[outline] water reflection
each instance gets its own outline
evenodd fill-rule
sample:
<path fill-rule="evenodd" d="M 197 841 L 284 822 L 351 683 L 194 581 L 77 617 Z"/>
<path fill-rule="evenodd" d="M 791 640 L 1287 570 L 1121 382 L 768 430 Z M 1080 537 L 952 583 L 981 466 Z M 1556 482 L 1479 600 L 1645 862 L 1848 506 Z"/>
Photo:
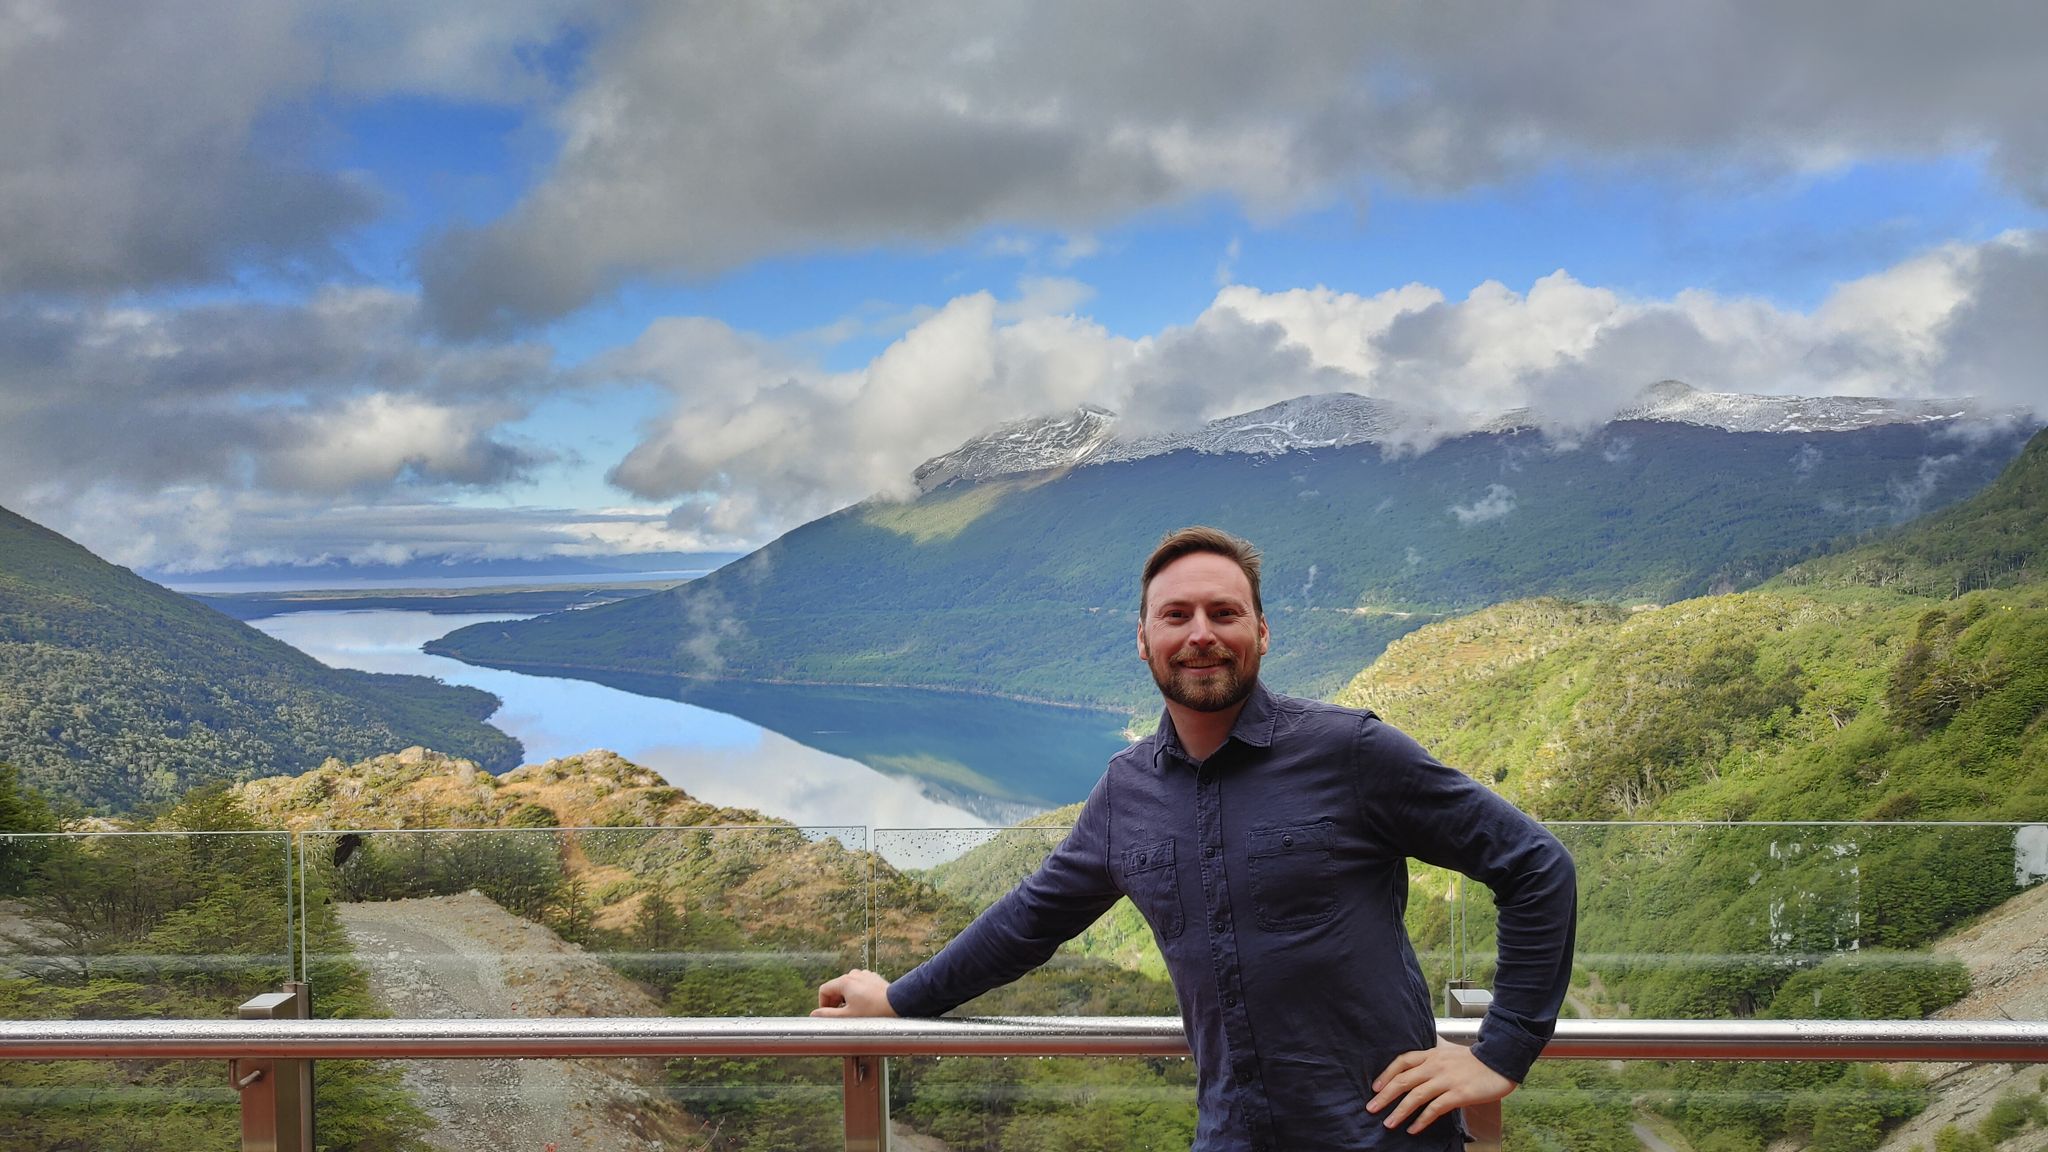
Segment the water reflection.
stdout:
<path fill-rule="evenodd" d="M 639 695 L 687 703 L 745 719 L 818 749 L 859 761 L 888 776 L 915 778 L 926 793 L 1004 825 L 1086 797 L 1111 756 L 1124 745 L 1122 715 L 962 694 L 920 690 L 695 681 L 577 670 L 574 675 Z"/>
<path fill-rule="evenodd" d="M 651 769 L 699 799 L 724 806 L 745 807 L 802 825 L 982 826 L 989 821 L 960 806 L 931 798 L 911 779 L 886 776 L 857 761 L 814 748 L 734 716 L 675 700 L 657 699 L 586 681 L 552 678 L 472 666 L 419 651 L 425 641 L 470 624 L 523 618 L 500 614 L 432 615 L 416 611 L 299 612 L 255 621 L 253 625 L 332 666 L 377 672 L 421 674 L 490 691 L 505 702 L 490 722 L 523 742 L 529 763 L 605 748 Z"/>

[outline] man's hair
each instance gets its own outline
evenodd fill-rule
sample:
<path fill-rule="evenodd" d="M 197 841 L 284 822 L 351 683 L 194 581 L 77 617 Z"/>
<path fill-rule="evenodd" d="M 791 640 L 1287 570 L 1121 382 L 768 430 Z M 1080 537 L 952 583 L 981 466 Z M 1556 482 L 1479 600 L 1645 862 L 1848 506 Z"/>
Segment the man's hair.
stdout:
<path fill-rule="evenodd" d="M 1184 556 L 1200 553 L 1210 553 L 1224 556 L 1237 564 L 1248 580 L 1255 614 L 1263 616 L 1260 592 L 1261 555 L 1248 541 L 1218 529 L 1198 525 L 1183 528 L 1167 534 L 1151 554 L 1144 567 L 1141 582 L 1140 618 L 1144 618 L 1150 581 L 1163 569 Z"/>

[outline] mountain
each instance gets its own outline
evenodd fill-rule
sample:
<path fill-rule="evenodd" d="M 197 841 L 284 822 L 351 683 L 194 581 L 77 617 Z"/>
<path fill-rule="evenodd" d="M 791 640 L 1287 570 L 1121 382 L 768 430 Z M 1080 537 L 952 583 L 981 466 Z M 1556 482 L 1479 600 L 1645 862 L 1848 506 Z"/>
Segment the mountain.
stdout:
<path fill-rule="evenodd" d="M 1984 492 L 1960 505 L 1839 554 L 1815 559 L 1786 570 L 1771 583 L 1780 587 L 1875 587 L 1918 595 L 1953 597 L 1974 589 L 2010 587 L 2042 579 L 2048 564 L 2048 463 L 2048 444 L 2037 438 L 2028 444 L 2017 461 Z"/>
<path fill-rule="evenodd" d="M 1161 534 L 1194 521 L 1246 534 L 1266 552 L 1265 603 L 1277 639 L 1265 673 L 1280 688 L 1319 696 L 1335 691 L 1394 638 L 1437 617 L 1534 594 L 1658 603 L 1762 579 L 1840 535 L 1878 530 L 1977 491 L 2018 451 L 2023 434 L 1993 423 L 1899 418 L 1837 432 L 1738 432 L 1673 420 L 1620 421 L 1564 443 L 1527 427 L 1463 435 L 1419 453 L 1377 443 L 1398 413 L 1359 397 L 1309 397 L 1214 424 L 1193 440 L 1120 442 L 1104 436 L 1105 412 L 1061 424 L 1057 435 L 991 434 L 925 466 L 926 481 L 950 478 L 906 503 L 867 502 L 801 526 L 747 558 L 679 589 L 584 611 L 457 630 L 428 649 L 479 664 L 595 677 L 623 673 L 673 677 L 916 686 L 1145 710 L 1157 699 L 1133 652 L 1138 567 Z M 1759 569 L 1752 557 L 1791 557 Z"/>
<path fill-rule="evenodd" d="M 2009 414 L 1989 414 L 1969 399 L 1896 400 L 1866 397 L 1784 397 L 1704 392 L 1677 381 L 1663 381 L 1645 390 L 1639 401 L 1618 413 L 1617 420 L 1657 420 L 1720 428 L 1727 431 L 1801 433 L 1850 431 L 1886 424 L 1913 424 L 1972 418 L 2009 418 Z"/>
<path fill-rule="evenodd" d="M 1088 459 L 1111 442 L 1116 415 L 1094 406 L 1084 406 L 1065 416 L 1017 421 L 971 439 L 960 448 L 926 462 L 914 471 L 913 478 L 920 490 L 927 492 L 956 481 L 978 482 L 999 476 L 1068 467 Z"/>
<path fill-rule="evenodd" d="M 483 722 L 499 703 L 489 693 L 422 678 L 334 670 L 273 638 L 100 559 L 56 533 L 0 508 L 0 761 L 13 763 L 38 790 L 94 809 L 118 811 L 175 798 L 199 783 L 313 768 L 330 756 L 360 757 L 422 743 L 446 748 L 497 768 L 518 763 L 519 743 Z"/>
<path fill-rule="evenodd" d="M 955 481 L 979 482 L 1002 476 L 1139 459 L 1181 451 L 1267 455 L 1368 443 L 1406 446 L 1433 443 L 1450 435 L 1433 417 L 1393 402 L 1342 393 L 1299 397 L 1247 413 L 1215 420 L 1193 430 L 1121 435 L 1116 414 L 1088 405 L 1067 414 L 1008 423 L 920 466 L 913 475 L 920 491 L 927 493 Z M 1647 388 L 1613 420 L 1677 423 L 1736 432 L 1808 433 L 1853 431 L 1880 426 L 1994 418 L 1970 400 L 1897 400 L 1863 397 L 1777 397 L 1700 391 L 1678 381 L 1664 381 Z M 1485 422 L 1483 431 L 1502 432 L 1535 429 L 1540 425 L 1531 412 L 1520 408 Z"/>
<path fill-rule="evenodd" d="M 1983 492 L 1854 548 L 1793 568 L 1761 588 L 1637 610 L 1551 599 L 1511 602 L 1422 628 L 1396 641 L 1336 699 L 1373 708 L 1452 761 L 1487 776 L 1531 810 L 1554 819 L 2037 819 L 2048 803 L 2048 572 L 2032 560 L 2048 536 L 2048 432 L 2044 432 Z"/>
<path fill-rule="evenodd" d="M 1574 855 L 1583 878 L 1579 941 L 1583 1012 L 1651 1017 L 1918 1018 L 1953 1004 L 1949 1014 L 1979 1019 L 2019 1009 L 2012 941 L 2036 941 L 2047 868 L 2034 845 L 2048 800 L 2048 575 L 2037 561 L 2048 517 L 2048 432 L 2040 433 L 1984 491 L 1861 543 L 1805 563 L 1752 590 L 1639 609 L 1547 599 L 1516 601 L 1426 626 L 1396 641 L 1336 698 L 1374 711 L 1547 820 Z M 1620 1095 L 1663 1113 L 1696 1146 L 1764 1148 L 1790 1135 L 1807 1147 L 1876 1147 L 1883 1129 L 1917 1112 L 1931 1097 L 1924 1083 L 1812 1070 L 1801 1091 L 1827 1085 L 1840 1111 L 1828 1116 L 1782 1091 L 1761 1109 L 1729 1109 L 1722 1102 L 1786 1083 L 1759 1066 L 1679 1071 L 1662 1100 L 1639 1079 Z M 1417 921 L 1411 902 L 1411 935 L 1424 953 L 1454 939 L 1485 959 L 1492 954 L 1491 913 L 1484 890 L 1466 885 L 1472 908 Z M 1938 1080 L 1939 1106 L 1907 1131 L 1956 1148 L 1958 1100 L 2010 1087 L 1988 1067 Z M 1985 1148 L 2011 1134 L 1984 1118 Z"/>

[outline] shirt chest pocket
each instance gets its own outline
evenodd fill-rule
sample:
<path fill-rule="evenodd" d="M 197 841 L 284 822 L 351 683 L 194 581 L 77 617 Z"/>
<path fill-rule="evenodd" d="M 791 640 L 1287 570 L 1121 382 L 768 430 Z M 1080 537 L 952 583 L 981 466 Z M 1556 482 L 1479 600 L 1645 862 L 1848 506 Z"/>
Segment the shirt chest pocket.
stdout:
<path fill-rule="evenodd" d="M 1279 931 L 1301 929 L 1322 923 L 1334 917 L 1337 908 L 1336 869 L 1332 848 L 1333 825 L 1327 820 L 1313 824 L 1251 831 L 1248 835 L 1247 853 L 1250 888 L 1257 921 L 1262 930 Z"/>
<path fill-rule="evenodd" d="M 1177 937 L 1183 932 L 1185 921 L 1175 851 L 1175 841 L 1169 839 L 1129 847 L 1122 854 L 1124 890 L 1162 940 Z"/>

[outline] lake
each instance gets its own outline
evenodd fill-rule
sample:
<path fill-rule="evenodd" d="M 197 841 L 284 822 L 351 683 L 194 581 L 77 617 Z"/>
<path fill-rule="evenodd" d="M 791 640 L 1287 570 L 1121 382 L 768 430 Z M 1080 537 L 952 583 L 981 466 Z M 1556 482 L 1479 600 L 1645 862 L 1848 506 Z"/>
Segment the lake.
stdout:
<path fill-rule="evenodd" d="M 605 748 L 653 770 L 700 800 L 751 809 L 805 826 L 964 828 L 1010 823 L 1034 813 L 1084 799 L 1111 755 L 1123 746 L 1121 715 L 927 691 L 685 682 L 646 677 L 608 677 L 605 683 L 477 667 L 419 651 L 422 643 L 465 625 L 523 618 L 496 614 L 435 615 L 405 610 L 302 611 L 253 621 L 252 625 L 332 666 L 378 672 L 419 674 L 488 690 L 504 702 L 489 722 L 522 741 L 529 763 Z"/>

